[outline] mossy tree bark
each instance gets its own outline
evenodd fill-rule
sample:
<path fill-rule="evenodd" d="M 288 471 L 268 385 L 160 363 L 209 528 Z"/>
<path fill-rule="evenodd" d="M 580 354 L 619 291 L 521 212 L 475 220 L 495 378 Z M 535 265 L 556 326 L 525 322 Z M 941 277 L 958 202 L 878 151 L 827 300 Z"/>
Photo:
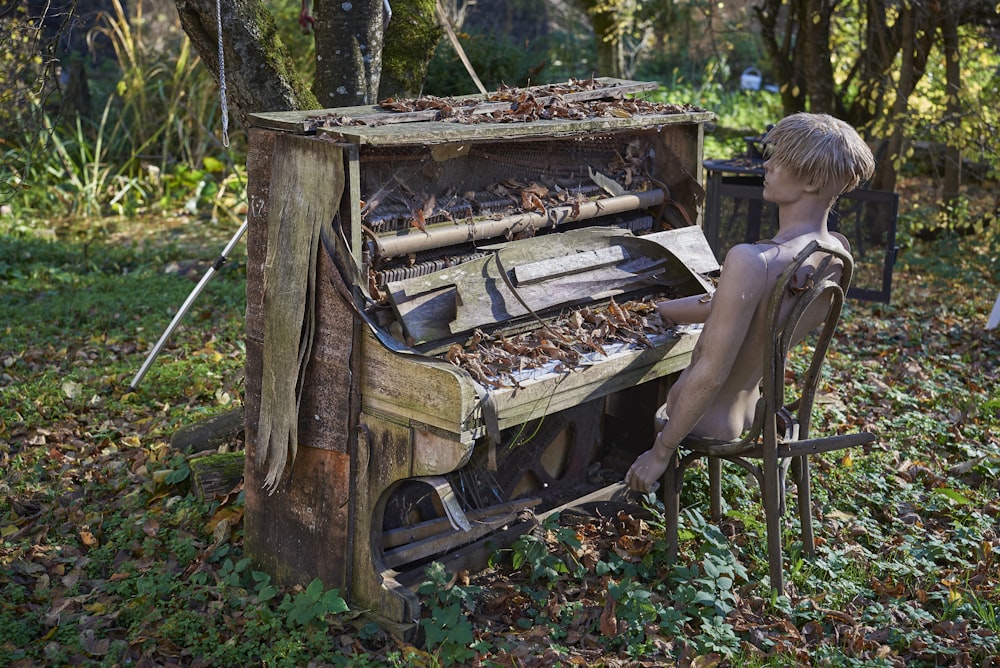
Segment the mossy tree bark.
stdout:
<path fill-rule="evenodd" d="M 261 0 L 221 0 L 227 102 L 235 119 L 243 125 L 248 114 L 263 111 L 284 111 L 370 104 L 390 96 L 417 95 L 421 90 L 429 61 L 442 33 L 435 16 L 433 0 L 397 0 L 391 4 L 393 17 L 389 22 L 384 0 L 359 0 L 349 3 L 315 0 L 316 78 L 311 84 L 301 78 L 280 38 L 273 15 Z M 217 0 L 175 0 L 182 26 L 205 65 L 219 78 Z"/>
<path fill-rule="evenodd" d="M 378 88 L 378 100 L 390 97 L 417 97 L 421 92 L 426 78 L 428 65 L 444 32 L 435 15 L 435 0 L 398 0 L 392 4 L 393 12 L 392 18 L 385 30 L 382 70 Z"/>
<path fill-rule="evenodd" d="M 227 102 L 235 119 L 244 126 L 248 114 L 263 111 L 286 111 L 319 108 L 316 98 L 291 64 L 290 57 L 279 36 L 273 16 L 261 0 L 223 0 L 220 5 Z M 181 24 L 202 61 L 219 80 L 217 0 L 176 0 Z"/>
<path fill-rule="evenodd" d="M 387 16 L 383 0 L 354 0 L 350 3 L 333 0 L 317 0 L 314 6 L 316 51 L 316 70 L 313 91 L 323 108 L 375 104 L 382 65 L 383 31 Z"/>

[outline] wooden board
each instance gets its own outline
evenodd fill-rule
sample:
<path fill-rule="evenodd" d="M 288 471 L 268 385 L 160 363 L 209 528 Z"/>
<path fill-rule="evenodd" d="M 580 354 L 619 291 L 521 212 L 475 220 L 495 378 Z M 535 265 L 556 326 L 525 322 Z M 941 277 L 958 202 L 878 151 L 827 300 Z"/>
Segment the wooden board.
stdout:
<path fill-rule="evenodd" d="M 259 112 L 248 116 L 251 126 L 298 133 L 308 133 L 316 130 L 321 120 L 327 117 L 350 119 L 376 125 L 431 121 L 435 120 L 439 114 L 438 110 L 432 109 L 409 112 L 396 112 L 378 105 L 362 105 L 356 106 L 318 110 L 301 110 L 281 112 Z M 560 98 L 567 101 L 584 101 L 611 98 L 616 96 L 654 90 L 660 86 L 657 82 L 634 81 L 610 78 L 597 78 L 605 87 L 568 93 L 558 96 L 544 94 L 551 86 L 539 86 L 522 89 L 526 94 L 540 94 L 535 99 L 537 104 L 548 105 Z M 511 101 L 488 101 L 489 95 L 473 94 L 449 98 L 458 102 L 481 100 L 475 107 L 473 113 L 486 114 L 511 108 Z"/>
<path fill-rule="evenodd" d="M 586 271 L 601 269 L 624 262 L 630 258 L 621 246 L 613 246 L 608 248 L 593 250 L 586 250 L 570 255 L 548 259 L 538 262 L 529 262 L 513 268 L 514 282 L 518 288 L 571 275 Z"/>
<path fill-rule="evenodd" d="M 373 127 L 338 127 L 317 129 L 318 133 L 330 135 L 335 139 L 359 145 L 383 146 L 400 145 L 423 145 L 461 141 L 489 141 L 564 136 L 587 133 L 600 133 L 684 123 L 692 124 L 710 121 L 716 117 L 711 111 L 689 111 L 676 113 L 650 114 L 625 117 L 593 117 L 577 120 L 556 119 L 509 123 L 486 123 L 472 124 L 441 121 L 384 125 Z"/>
<path fill-rule="evenodd" d="M 421 355 L 394 352 L 385 347 L 370 330 L 366 330 L 362 342 L 361 396 L 362 412 L 370 415 L 389 416 L 400 423 L 420 425 L 459 435 L 459 439 L 471 443 L 473 439 L 471 432 L 481 419 L 478 394 L 472 379 L 465 371 L 444 361 L 425 357 Z M 424 476 L 431 473 L 423 470 Z"/>
<path fill-rule="evenodd" d="M 605 117 L 592 116 L 580 119 L 551 119 L 523 122 L 492 122 L 468 123 L 439 120 L 437 109 L 397 112 L 373 105 L 331 109 L 284 112 L 266 112 L 249 115 L 251 126 L 302 134 L 316 132 L 354 145 L 379 145 L 436 144 L 463 141 L 546 137 L 653 127 L 680 123 L 699 124 L 713 120 L 716 114 L 703 110 L 694 110 Z M 611 84 L 604 88 L 572 92 L 559 95 L 546 95 L 544 86 L 524 89 L 528 92 L 538 91 L 536 101 L 544 105 L 559 99 L 578 102 L 612 98 L 656 88 L 657 83 L 598 78 L 599 82 Z M 485 95 L 461 96 L 453 100 L 482 100 L 469 115 L 483 115 L 511 108 L 511 101 L 489 101 Z M 369 125 L 323 125 L 325 119 L 361 119 Z"/>
<path fill-rule="evenodd" d="M 422 293 L 411 298 L 407 297 L 403 291 L 396 292 L 392 289 L 401 287 L 398 282 L 390 284 L 390 298 L 396 306 L 397 317 L 407 324 L 407 335 L 414 343 L 439 340 L 452 335 L 448 324 L 456 318 L 457 302 L 457 291 L 454 286 L 447 286 Z"/>
<path fill-rule="evenodd" d="M 579 405 L 643 383 L 681 371 L 689 365 L 691 353 L 697 341 L 698 333 L 690 332 L 671 338 L 654 348 L 627 351 L 595 364 L 577 367 L 539 379 L 522 387 L 491 391 L 501 430 L 523 424 L 531 420 Z"/>

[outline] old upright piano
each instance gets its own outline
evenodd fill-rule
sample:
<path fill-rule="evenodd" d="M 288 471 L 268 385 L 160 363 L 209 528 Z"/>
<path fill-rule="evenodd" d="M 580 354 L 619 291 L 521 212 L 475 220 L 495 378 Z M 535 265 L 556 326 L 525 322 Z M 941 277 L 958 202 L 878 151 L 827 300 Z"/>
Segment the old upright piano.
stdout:
<path fill-rule="evenodd" d="M 714 115 L 685 105 L 655 104 L 636 96 L 656 84 L 595 78 L 466 98 L 387 101 L 378 106 L 252 116 L 248 152 L 249 204 L 246 395 L 247 443 L 245 537 L 247 554 L 281 582 L 308 582 L 317 576 L 351 602 L 391 622 L 410 624 L 420 616 L 415 589 L 427 564 L 438 559 L 453 568 L 474 568 L 488 551 L 528 529 L 539 514 L 608 489 L 652 439 L 653 416 L 671 377 L 687 366 L 698 330 L 667 328 L 655 316 L 654 300 L 710 291 L 718 265 L 701 232 L 703 127 Z"/>

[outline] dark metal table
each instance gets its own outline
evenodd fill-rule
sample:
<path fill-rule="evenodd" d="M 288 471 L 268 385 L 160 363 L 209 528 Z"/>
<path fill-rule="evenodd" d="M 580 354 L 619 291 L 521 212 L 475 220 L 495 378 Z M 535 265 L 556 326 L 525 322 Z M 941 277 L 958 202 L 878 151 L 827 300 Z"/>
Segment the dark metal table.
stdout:
<path fill-rule="evenodd" d="M 750 243 L 775 234 L 778 226 L 776 207 L 763 199 L 763 158 L 741 157 L 727 160 L 706 160 L 702 163 L 706 171 L 707 193 L 704 222 L 705 235 L 720 262 L 731 247 L 738 243 Z M 850 241 L 856 265 L 855 279 L 848 295 L 852 298 L 886 303 L 890 302 L 892 271 L 896 255 L 895 235 L 898 207 L 898 194 L 859 188 L 840 197 L 831 212 L 829 223 L 830 229 L 844 234 Z"/>

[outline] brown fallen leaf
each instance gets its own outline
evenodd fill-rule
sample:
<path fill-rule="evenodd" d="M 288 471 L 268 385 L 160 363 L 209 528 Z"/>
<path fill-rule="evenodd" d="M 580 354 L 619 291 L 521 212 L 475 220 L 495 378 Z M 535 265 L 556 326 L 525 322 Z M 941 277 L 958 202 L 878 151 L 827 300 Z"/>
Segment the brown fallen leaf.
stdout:
<path fill-rule="evenodd" d="M 618 634 L 618 622 L 616 614 L 616 601 L 608 594 L 605 605 L 600 617 L 599 625 L 602 635 L 607 638 L 615 638 Z"/>

